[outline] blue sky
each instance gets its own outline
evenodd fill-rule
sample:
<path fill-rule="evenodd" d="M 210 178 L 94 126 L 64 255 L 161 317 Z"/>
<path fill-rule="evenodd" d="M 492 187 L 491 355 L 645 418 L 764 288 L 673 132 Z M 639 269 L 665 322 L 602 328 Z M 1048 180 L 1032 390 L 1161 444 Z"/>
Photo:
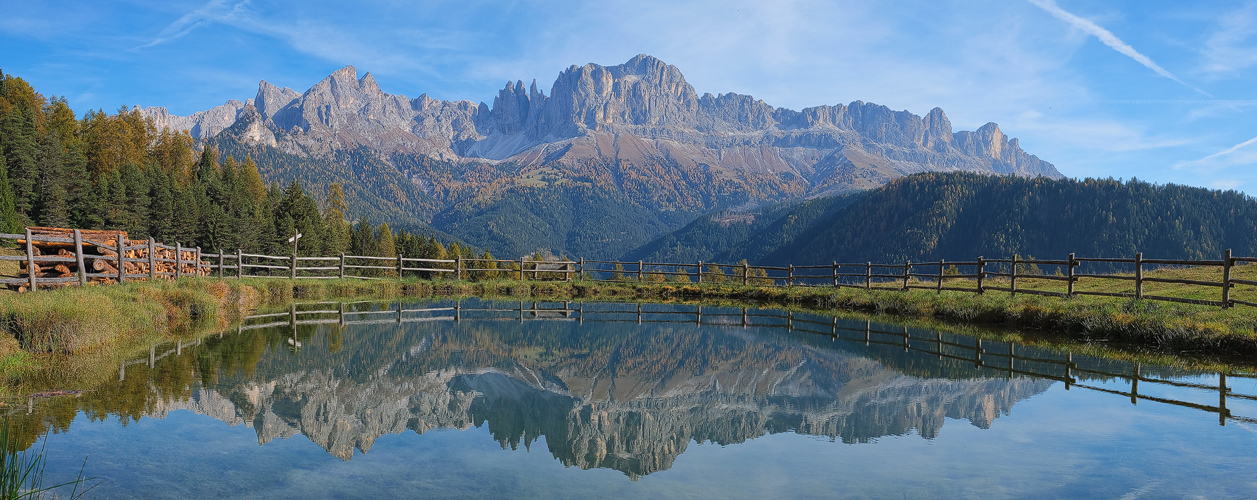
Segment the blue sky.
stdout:
<path fill-rule="evenodd" d="M 1119 177 L 1257 192 L 1257 1 L 1166 1 L 992 0 L 710 1 L 493 2 L 474 0 L 417 2 L 383 1 L 350 2 L 237 0 L 76 2 L 0 0 L 0 69 L 28 80 L 42 93 L 66 96 L 78 112 L 99 108 L 114 112 L 120 105 L 165 106 L 176 114 L 187 114 L 233 100 L 254 97 L 260 79 L 302 91 L 345 64 L 373 74 L 387 93 L 489 102 L 507 80 L 536 80 L 547 92 L 558 72 L 575 63 L 619 64 L 638 53 L 648 53 L 680 68 L 699 93 L 747 93 L 775 106 L 794 108 L 863 100 L 923 114 L 936 106 L 944 108 L 957 130 L 972 130 L 992 120 L 1031 153 L 1053 163 L 1069 177 Z"/>

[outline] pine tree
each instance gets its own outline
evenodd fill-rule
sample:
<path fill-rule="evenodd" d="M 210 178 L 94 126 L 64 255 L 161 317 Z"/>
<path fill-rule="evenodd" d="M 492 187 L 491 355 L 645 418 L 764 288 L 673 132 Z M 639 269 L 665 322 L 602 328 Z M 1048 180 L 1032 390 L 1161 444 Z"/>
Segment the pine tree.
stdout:
<path fill-rule="evenodd" d="M 347 206 L 342 188 L 339 183 L 332 183 L 327 186 L 327 203 L 324 213 L 324 222 L 328 232 L 328 242 L 327 247 L 331 255 L 341 252 L 349 247 L 350 227 L 347 221 Z"/>
<path fill-rule="evenodd" d="M 36 220 L 39 225 L 54 227 L 66 227 L 69 222 L 69 214 L 68 193 L 65 185 L 67 180 L 63 166 L 63 159 L 65 152 L 56 133 L 47 132 L 41 136 L 38 166 L 38 181 L 35 211 L 37 215 Z"/>
<path fill-rule="evenodd" d="M 486 270 L 479 273 L 480 275 L 480 279 L 487 280 L 492 280 L 500 278 L 500 274 L 497 270 L 499 265 L 495 262 L 483 262 L 479 267 Z M 496 258 L 486 249 L 480 257 L 482 259 L 491 261 Z"/>
<path fill-rule="evenodd" d="M 7 161 L 9 183 L 14 194 L 14 201 L 17 212 L 24 222 L 30 220 L 36 202 L 38 169 L 37 163 L 38 151 L 37 135 L 32 109 L 15 108 L 0 119 L 0 147 Z"/>
<path fill-rule="evenodd" d="M 73 140 L 69 145 L 66 151 L 62 167 L 65 178 L 63 184 L 66 191 L 68 211 L 68 227 L 77 228 L 91 228 L 96 226 L 92 225 L 93 199 L 92 181 L 87 172 L 87 160 L 84 151 L 84 143 L 80 140 Z"/>
<path fill-rule="evenodd" d="M 7 233 L 17 233 L 22 231 L 22 224 L 14 204 L 14 196 L 7 175 L 7 164 L 2 150 L 0 150 L 0 231 Z"/>
<path fill-rule="evenodd" d="M 154 168 L 147 171 L 151 188 L 149 229 L 150 236 L 161 242 L 174 241 L 173 226 L 175 219 L 174 193 L 171 179 L 162 169 Z"/>
<path fill-rule="evenodd" d="M 355 226 L 351 235 L 350 254 L 362 256 L 377 256 L 376 252 L 377 246 L 375 239 L 375 232 L 370 224 L 364 216 Z"/>
<path fill-rule="evenodd" d="M 136 165 L 126 164 L 119 171 L 120 178 L 125 188 L 126 198 L 121 207 L 117 207 L 122 215 L 124 223 L 124 228 L 130 236 L 139 239 L 146 239 L 148 235 L 150 215 L 149 211 L 150 199 L 150 188 L 147 177 Z"/>

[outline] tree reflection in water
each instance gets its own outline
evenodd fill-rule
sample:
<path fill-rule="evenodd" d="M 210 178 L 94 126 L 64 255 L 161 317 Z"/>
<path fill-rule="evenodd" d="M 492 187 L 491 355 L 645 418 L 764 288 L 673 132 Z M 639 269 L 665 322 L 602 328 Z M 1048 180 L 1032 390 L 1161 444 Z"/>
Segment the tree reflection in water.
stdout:
<path fill-rule="evenodd" d="M 345 311 L 303 315 L 295 329 L 285 323 L 154 349 L 149 358 L 121 365 L 118 379 L 75 398 L 60 398 L 39 406 L 21 429 L 31 441 L 42 432 L 64 429 L 79 410 L 94 420 L 116 419 L 125 423 L 184 409 L 255 429 L 259 443 L 300 434 L 344 461 L 370 449 L 377 437 L 409 431 L 484 426 L 504 448 L 530 447 L 542 436 L 549 452 L 567 466 L 616 469 L 633 478 L 670 468 L 691 442 L 732 444 L 772 433 L 791 432 L 853 443 L 912 432 L 928 439 L 939 435 L 947 418 L 964 419 L 984 429 L 1018 402 L 1048 389 L 1055 381 L 986 368 L 979 361 L 936 355 L 888 342 L 834 342 L 831 337 L 794 332 L 793 315 L 773 326 L 747 326 L 743 309 L 705 309 L 695 321 L 678 321 L 670 314 L 693 306 L 651 306 L 640 316 L 607 313 L 636 305 L 584 304 L 578 310 L 559 303 L 559 311 L 541 311 L 530 305 L 495 313 L 514 304 L 469 301 L 450 312 L 451 303 L 426 303 L 429 312 L 414 314 L 387 310 L 389 305 L 355 305 Z M 811 317 L 810 321 L 858 331 L 870 327 L 866 323 Z M 1060 359 L 1061 353 L 1020 346 L 1022 356 Z M 909 336 L 937 338 L 942 350 L 945 336 L 919 331 Z M 328 305 L 312 305 L 306 310 L 327 310 Z M 1116 362 L 1088 360 L 1097 366 Z M 988 344 L 991 353 L 1003 345 Z"/>

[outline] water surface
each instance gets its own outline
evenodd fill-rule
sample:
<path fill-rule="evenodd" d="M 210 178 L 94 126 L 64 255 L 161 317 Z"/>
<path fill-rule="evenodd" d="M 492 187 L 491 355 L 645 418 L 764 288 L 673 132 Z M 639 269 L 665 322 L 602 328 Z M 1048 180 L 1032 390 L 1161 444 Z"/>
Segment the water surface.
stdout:
<path fill-rule="evenodd" d="M 19 417 L 30 438 L 46 431 L 51 477 L 72 476 L 87 455 L 87 474 L 104 478 L 93 494 L 113 498 L 257 497 L 261 498 L 466 497 L 785 498 L 1229 498 L 1257 496 L 1256 378 L 1150 366 L 877 323 L 754 309 L 595 303 L 509 303 L 474 301 L 394 304 L 310 304 L 246 322 L 240 329 L 194 343 L 156 346 L 150 354 L 119 366 L 118 380 L 79 396 L 32 400 Z"/>

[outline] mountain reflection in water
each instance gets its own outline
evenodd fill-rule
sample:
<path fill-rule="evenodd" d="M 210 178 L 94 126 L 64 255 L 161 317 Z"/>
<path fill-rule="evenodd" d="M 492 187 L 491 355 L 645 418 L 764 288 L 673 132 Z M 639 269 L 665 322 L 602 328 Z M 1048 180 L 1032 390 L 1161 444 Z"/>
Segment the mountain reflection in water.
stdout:
<path fill-rule="evenodd" d="M 925 439 L 939 435 L 946 418 L 964 419 L 984 429 L 1018 402 L 1048 389 L 1054 381 L 980 369 L 970 362 L 936 357 L 894 346 L 841 342 L 771 326 L 720 325 L 720 309 L 710 309 L 702 324 L 669 320 L 673 306 L 651 306 L 643 325 L 608 313 L 595 322 L 597 309 L 614 310 L 613 304 L 582 304 L 581 322 L 565 314 L 529 311 L 527 321 L 513 321 L 520 311 L 482 311 L 515 305 L 464 301 L 459 317 L 410 317 L 401 324 L 387 306 L 358 305 L 365 310 L 299 324 L 295 330 L 286 324 L 239 331 L 193 345 L 178 345 L 122 367 L 117 381 L 76 400 L 93 419 L 163 417 L 175 410 L 189 410 L 235 425 L 252 426 L 260 444 L 300 434 L 335 456 L 349 461 L 357 449 L 366 453 L 381 435 L 485 425 L 503 447 L 529 446 L 542 435 L 550 453 L 567 466 L 614 469 L 633 477 L 668 469 L 692 441 L 732 445 L 770 433 L 791 432 L 856 442 L 915 432 Z"/>

